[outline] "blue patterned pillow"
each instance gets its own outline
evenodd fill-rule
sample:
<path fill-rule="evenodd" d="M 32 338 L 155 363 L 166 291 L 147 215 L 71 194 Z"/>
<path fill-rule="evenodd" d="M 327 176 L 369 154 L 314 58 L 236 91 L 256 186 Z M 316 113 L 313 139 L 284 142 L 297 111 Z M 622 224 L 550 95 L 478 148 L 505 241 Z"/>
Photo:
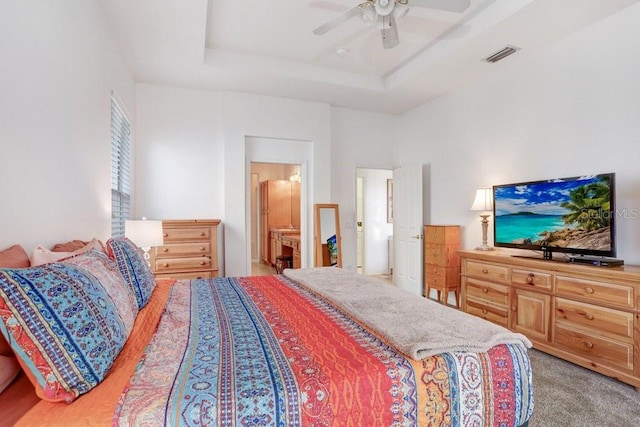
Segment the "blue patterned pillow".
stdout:
<path fill-rule="evenodd" d="M 144 259 L 142 251 L 131 241 L 126 238 L 112 238 L 106 242 L 107 252 L 110 257 L 114 259 L 125 281 L 132 289 L 136 297 L 139 309 L 142 309 L 147 303 L 156 285 L 155 279 L 151 270 Z"/>
<path fill-rule="evenodd" d="M 71 401 L 90 390 L 103 380 L 126 341 L 125 326 L 112 300 L 95 277 L 88 272 L 76 266 L 58 263 L 51 263 L 40 266 L 22 269 L 0 269 L 0 330 L 10 344 L 41 398 L 51 401 Z"/>

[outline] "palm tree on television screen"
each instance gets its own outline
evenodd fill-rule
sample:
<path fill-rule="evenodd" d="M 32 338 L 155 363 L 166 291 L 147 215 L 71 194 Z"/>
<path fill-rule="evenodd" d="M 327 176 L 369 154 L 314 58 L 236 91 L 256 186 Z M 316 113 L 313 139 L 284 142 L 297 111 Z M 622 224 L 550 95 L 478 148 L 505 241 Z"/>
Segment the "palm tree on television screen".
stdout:
<path fill-rule="evenodd" d="M 609 227 L 611 223 L 610 212 L 610 186 L 603 179 L 603 182 L 597 182 L 584 185 L 571 190 L 569 194 L 570 201 L 562 203 L 561 206 L 569 210 L 570 213 L 563 215 L 563 219 L 566 224 L 577 223 L 580 228 L 587 232 Z"/>

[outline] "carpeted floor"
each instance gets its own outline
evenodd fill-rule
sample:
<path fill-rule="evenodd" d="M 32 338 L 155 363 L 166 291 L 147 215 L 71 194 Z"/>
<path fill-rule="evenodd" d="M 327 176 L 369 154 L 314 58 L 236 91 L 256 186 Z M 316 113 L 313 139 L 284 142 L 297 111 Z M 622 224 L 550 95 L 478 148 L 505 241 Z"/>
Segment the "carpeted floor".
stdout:
<path fill-rule="evenodd" d="M 529 423 L 529 427 L 623 427 L 640 426 L 640 394 L 631 386 L 538 351 L 531 348 L 529 353 L 532 364 L 535 403 L 533 416 Z"/>

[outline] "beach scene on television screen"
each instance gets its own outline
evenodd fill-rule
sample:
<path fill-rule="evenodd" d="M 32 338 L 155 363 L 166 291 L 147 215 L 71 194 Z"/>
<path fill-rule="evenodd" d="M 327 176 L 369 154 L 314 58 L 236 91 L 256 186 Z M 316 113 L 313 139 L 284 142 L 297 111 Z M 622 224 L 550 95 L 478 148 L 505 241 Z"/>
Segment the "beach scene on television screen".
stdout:
<path fill-rule="evenodd" d="M 611 187 L 608 175 L 583 177 L 565 180 L 556 180 L 516 185 L 495 187 L 495 243 L 539 246 L 545 245 L 570 249 L 611 250 Z"/>

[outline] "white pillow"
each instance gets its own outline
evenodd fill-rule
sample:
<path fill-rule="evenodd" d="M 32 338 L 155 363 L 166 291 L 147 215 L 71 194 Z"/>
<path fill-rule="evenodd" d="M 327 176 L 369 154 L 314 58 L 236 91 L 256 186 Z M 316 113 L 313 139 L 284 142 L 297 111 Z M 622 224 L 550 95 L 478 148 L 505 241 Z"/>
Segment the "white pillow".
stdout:
<path fill-rule="evenodd" d="M 83 253 L 93 249 L 103 252 L 103 248 L 102 245 L 98 239 L 92 239 L 87 245 L 72 252 L 55 252 L 48 249 L 41 244 L 37 245 L 32 254 L 30 260 L 30 264 L 32 267 L 53 262 L 55 262 Z"/>

